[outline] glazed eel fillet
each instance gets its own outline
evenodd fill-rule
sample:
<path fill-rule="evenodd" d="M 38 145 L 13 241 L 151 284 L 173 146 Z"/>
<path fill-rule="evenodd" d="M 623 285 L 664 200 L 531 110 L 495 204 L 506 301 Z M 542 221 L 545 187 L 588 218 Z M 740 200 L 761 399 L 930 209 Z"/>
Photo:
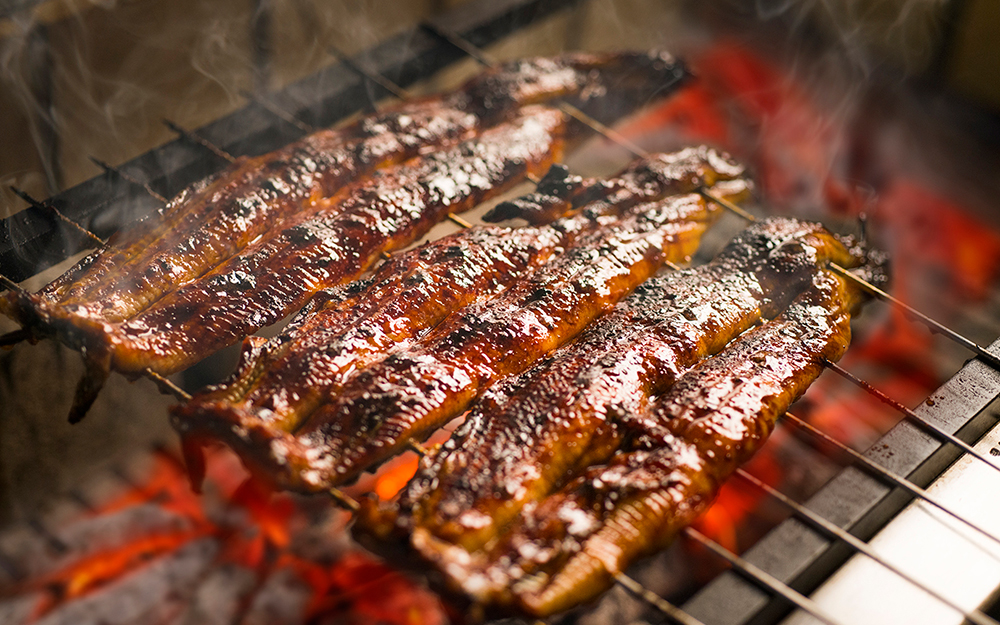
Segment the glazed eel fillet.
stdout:
<path fill-rule="evenodd" d="M 696 249 L 701 235 L 719 213 L 696 194 L 674 196 L 634 207 L 623 218 L 579 238 L 572 248 L 491 299 L 477 302 L 453 314 L 408 348 L 398 350 L 349 379 L 330 400 L 317 409 L 294 435 L 283 435 L 256 450 L 256 463 L 282 487 L 306 491 L 318 491 L 356 478 L 360 473 L 401 451 L 409 440 L 423 438 L 468 407 L 488 386 L 507 376 L 520 373 L 539 358 L 563 344 L 669 261 L 685 261 Z M 742 196 L 746 185 L 732 191 Z"/>
<path fill-rule="evenodd" d="M 708 264 L 650 279 L 573 341 L 520 375 L 493 386 L 470 411 L 461 427 L 435 453 L 427 455 L 397 504 L 390 504 L 374 531 L 393 532 L 404 541 L 415 529 L 474 553 L 496 538 L 521 510 L 551 492 L 568 473 L 609 458 L 623 443 L 620 415 L 643 412 L 651 398 L 669 389 L 681 374 L 765 318 L 775 316 L 809 283 L 822 264 L 832 261 L 849 268 L 862 262 L 861 254 L 818 225 L 790 219 L 769 219 L 752 225 L 733 240 Z"/>
<path fill-rule="evenodd" d="M 680 64 L 664 53 L 614 53 L 606 54 L 569 54 L 562 57 L 515 62 L 484 73 L 453 94 L 409 103 L 343 129 L 321 131 L 283 150 L 234 164 L 232 168 L 183 192 L 166 210 L 162 219 L 150 220 L 118 234 L 110 246 L 96 252 L 37 294 L 10 293 L 0 297 L 0 311 L 15 319 L 36 338 L 52 336 L 83 352 L 88 362 L 88 373 L 78 388 L 70 418 L 82 417 L 112 367 L 130 376 L 149 370 L 163 375 L 177 371 L 274 320 L 274 309 L 287 314 L 307 298 L 279 293 L 266 296 L 274 301 L 263 316 L 258 309 L 222 321 L 221 327 L 199 328 L 179 349 L 157 333 L 190 323 L 185 307 L 206 305 L 190 298 L 197 292 L 245 297 L 256 289 L 254 277 L 265 248 L 277 249 L 291 236 L 306 245 L 318 238 L 329 240 L 336 234 L 367 239 L 379 252 L 405 245 L 423 232 L 410 228 L 398 233 L 390 228 L 395 224 L 406 227 L 395 214 L 382 221 L 372 219 L 375 209 L 360 215 L 360 199 L 376 192 L 397 203 L 393 210 L 427 226 L 451 211 L 461 211 L 533 173 L 538 173 L 561 153 L 564 119 L 553 125 L 554 113 L 536 113 L 548 131 L 545 153 L 538 153 L 540 133 L 527 137 L 512 128 L 525 125 L 525 104 L 567 97 L 585 107 L 621 103 L 620 114 L 644 102 L 660 88 L 673 89 L 686 74 Z M 350 248 L 344 258 L 331 248 L 326 267 L 282 268 L 290 279 L 304 279 L 310 294 L 350 277 L 355 266 L 370 264 L 371 259 Z M 410 182 L 425 183 L 422 197 L 405 197 L 410 190 L 391 187 Z M 422 179 L 407 180 L 415 170 L 410 157 L 424 159 Z M 521 150 L 513 143 L 514 136 L 530 139 Z M 367 220 L 372 231 L 362 235 L 357 226 Z M 328 270 L 344 259 L 349 271 Z M 418 156 L 434 146 L 441 150 L 436 155 Z M 416 211 L 434 205 L 448 210 Z"/>
<path fill-rule="evenodd" d="M 162 214 L 116 234 L 107 248 L 96 251 L 39 293 L 38 302 L 55 306 L 64 316 L 118 322 L 130 319 L 170 291 L 206 273 L 289 218 L 325 199 L 344 194 L 344 186 L 378 169 L 401 162 L 433 148 L 469 138 L 486 128 L 511 117 L 524 105 L 566 97 L 586 108 L 589 103 L 597 104 L 610 91 L 627 94 L 620 104 L 633 107 L 651 97 L 653 89 L 673 90 L 686 75 L 682 65 L 665 53 L 572 54 L 513 62 L 485 71 L 452 93 L 407 102 L 344 127 L 321 130 L 276 151 L 261 156 L 241 158 L 220 173 L 183 191 L 167 205 Z M 7 298 L 4 311 L 18 319 L 18 307 L 27 304 Z M 328 211 L 338 205 L 327 203 Z"/>
<path fill-rule="evenodd" d="M 74 335 L 86 355 L 89 367 L 77 395 L 73 415 L 84 412 L 111 369 L 136 376 L 148 368 L 163 375 L 178 371 L 266 325 L 273 324 L 301 307 L 314 293 L 355 278 L 370 267 L 384 251 L 401 248 L 423 235 L 449 212 L 462 212 L 510 188 L 528 174 L 541 175 L 561 153 L 566 119 L 560 111 L 532 105 L 511 120 L 483 132 L 479 137 L 383 170 L 355 186 L 347 197 L 339 200 L 336 210 L 312 209 L 284 222 L 281 228 L 197 280 L 173 292 L 127 322 L 114 324 L 97 320 L 68 319 L 65 331 Z M 32 307 L 42 325 L 61 324 L 60 309 L 41 305 Z"/>
<path fill-rule="evenodd" d="M 413 550 L 443 573 L 448 587 L 477 602 L 500 610 L 544 617 L 597 598 L 633 562 L 664 547 L 711 503 L 723 481 L 763 443 L 777 419 L 822 371 L 824 359 L 836 362 L 846 349 L 850 338 L 850 315 L 862 300 L 862 293 L 828 270 L 818 270 L 802 293 L 777 317 L 743 334 L 721 352 L 682 374 L 671 389 L 631 411 L 623 410 L 613 417 L 618 421 L 620 449 L 588 467 L 581 464 L 549 493 L 525 506 L 484 548 L 474 553 L 420 525 L 412 529 L 410 540 Z M 368 503 L 355 530 L 365 536 L 383 536 L 388 529 L 386 514 Z M 884 280 L 883 268 L 869 265 L 862 269 L 875 281 Z"/>
<path fill-rule="evenodd" d="M 201 436 L 231 441 L 236 448 L 259 445 L 281 432 L 293 432 L 326 397 L 330 397 L 353 374 L 385 356 L 392 349 L 402 347 L 458 309 L 494 295 L 603 222 L 637 204 L 735 179 L 743 169 L 709 148 L 699 147 L 637 160 L 617 176 L 601 181 L 570 176 L 563 166 L 553 166 L 532 193 L 510 203 L 517 210 L 530 210 L 535 214 L 573 213 L 547 226 L 515 228 L 475 227 L 453 234 L 397 256 L 382 265 L 372 278 L 317 294 L 280 335 L 267 341 L 253 336 L 245 340 L 239 369 L 229 382 L 196 394 L 192 400 L 172 409 L 175 426 L 188 437 Z"/>

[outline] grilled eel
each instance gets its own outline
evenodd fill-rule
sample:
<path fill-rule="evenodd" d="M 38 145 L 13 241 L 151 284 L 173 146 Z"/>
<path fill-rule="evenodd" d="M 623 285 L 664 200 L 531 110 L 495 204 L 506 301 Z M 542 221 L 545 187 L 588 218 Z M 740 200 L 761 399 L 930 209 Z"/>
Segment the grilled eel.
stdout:
<path fill-rule="evenodd" d="M 348 380 L 334 397 L 315 411 L 295 435 L 284 435 L 253 451 L 266 473 L 282 487 L 313 492 L 351 480 L 363 471 L 399 452 L 410 439 L 420 439 L 465 409 L 496 380 L 521 372 L 536 360 L 567 341 L 669 261 L 684 261 L 695 251 L 701 235 L 719 214 L 718 209 L 693 193 L 637 206 L 619 221 L 584 236 L 563 255 L 529 274 L 494 298 L 475 303 L 450 316 L 409 348 L 399 350 Z"/>
<path fill-rule="evenodd" d="M 72 315 L 112 322 L 130 319 L 167 293 L 211 270 L 292 216 L 326 198 L 345 195 L 344 186 L 376 170 L 471 136 L 516 114 L 519 107 L 566 97 L 583 107 L 598 106 L 610 95 L 625 109 L 644 103 L 656 89 L 673 90 L 686 75 L 683 66 L 665 52 L 596 54 L 572 53 L 552 58 L 538 58 L 508 63 L 485 71 L 452 93 L 406 102 L 341 128 L 320 130 L 278 150 L 258 157 L 242 157 L 218 174 L 185 190 L 167 205 L 160 216 L 115 234 L 109 247 L 98 250 L 39 293 L 42 303 L 62 306 Z M 3 306 L 15 318 L 17 301 L 9 298 Z M 326 204 L 327 210 L 339 206 L 334 202 Z"/>
<path fill-rule="evenodd" d="M 619 415 L 641 412 L 650 400 L 671 387 L 679 375 L 709 355 L 714 354 L 753 325 L 780 312 L 809 283 L 821 265 L 831 261 L 851 268 L 863 260 L 862 251 L 815 224 L 791 219 L 768 219 L 748 227 L 706 265 L 662 275 L 647 281 L 606 316 L 595 322 L 577 339 L 521 374 L 491 388 L 468 414 L 463 424 L 437 452 L 426 456 L 400 499 L 396 533 L 405 538 L 415 527 L 474 553 L 496 537 L 524 506 L 547 495 L 572 471 L 609 458 L 622 443 Z M 389 520 L 396 503 L 386 513 Z"/>
<path fill-rule="evenodd" d="M 668 392 L 637 413 L 622 413 L 619 426 L 626 431 L 621 450 L 603 463 L 581 470 L 560 489 L 521 511 L 513 523 L 487 550 L 472 554 L 449 541 L 442 541 L 423 528 L 415 529 L 411 538 L 414 549 L 444 573 L 448 585 L 480 603 L 541 618 L 592 600 L 614 583 L 615 576 L 636 560 L 665 547 L 712 502 L 722 482 L 763 444 L 778 418 L 822 371 L 824 359 L 836 362 L 850 343 L 850 316 L 864 298 L 860 290 L 826 269 L 819 271 L 811 283 L 779 317 L 747 332 L 723 351 L 683 374 Z"/>
<path fill-rule="evenodd" d="M 541 174 L 561 155 L 566 118 L 560 111 L 542 106 L 525 107 L 518 116 L 448 149 L 421 156 L 380 171 L 354 188 L 335 210 L 312 209 L 284 222 L 281 229 L 252 245 L 206 275 L 159 300 L 156 304 L 124 323 L 111 323 L 89 318 L 66 318 L 66 307 L 44 305 L 33 295 L 21 293 L 17 296 L 34 301 L 20 309 L 32 312 L 25 320 L 29 326 L 54 328 L 85 354 L 88 366 L 71 410 L 71 420 L 85 413 L 111 368 L 128 375 L 138 375 L 148 369 L 164 375 L 177 371 L 298 309 L 316 292 L 355 278 L 372 265 L 380 253 L 405 246 L 428 231 L 449 212 L 461 212 L 515 185 L 527 174 Z"/>
<path fill-rule="evenodd" d="M 265 440 L 274 436 L 273 430 L 292 432 L 324 398 L 335 393 L 348 377 L 438 324 L 446 315 L 475 301 L 493 296 L 584 233 L 598 227 L 605 215 L 616 215 L 639 203 L 733 179 L 742 172 L 742 168 L 709 148 L 700 147 L 638 159 L 617 176 L 603 181 L 570 176 L 564 166 L 553 166 L 532 193 L 516 200 L 518 207 L 532 206 L 536 214 L 574 213 L 547 226 L 518 228 L 476 227 L 453 234 L 391 259 L 370 279 L 317 294 L 280 335 L 268 341 L 254 337 L 245 340 L 238 372 L 226 383 L 199 393 L 190 401 L 172 409 L 176 427 L 187 435 L 203 432 L 214 437 L 243 439 L 236 444 L 252 444 L 251 437 Z M 586 192 L 587 201 L 577 201 Z"/>

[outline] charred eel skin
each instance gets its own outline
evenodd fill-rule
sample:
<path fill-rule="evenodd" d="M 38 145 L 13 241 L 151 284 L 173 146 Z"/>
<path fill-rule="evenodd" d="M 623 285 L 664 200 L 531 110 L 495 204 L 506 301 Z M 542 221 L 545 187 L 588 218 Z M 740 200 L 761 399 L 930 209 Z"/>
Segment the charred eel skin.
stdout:
<path fill-rule="evenodd" d="M 39 293 L 42 303 L 64 307 L 67 314 L 117 323 L 131 318 L 169 292 L 205 274 L 290 217 L 320 201 L 343 193 L 344 186 L 378 169 L 409 159 L 429 149 L 466 139 L 488 127 L 515 115 L 521 106 L 569 97 L 584 107 L 596 105 L 610 93 L 626 93 L 619 101 L 625 109 L 643 103 L 655 89 L 673 90 L 687 74 L 681 64 L 664 52 L 628 53 L 574 54 L 512 62 L 486 71 L 451 93 L 404 103 L 388 111 L 369 116 L 343 128 L 321 130 L 276 151 L 258 157 L 242 157 L 219 174 L 189 187 L 169 203 L 162 214 L 116 234 L 107 248 L 95 252 Z M 16 299 L 8 298 L 0 306 L 17 319 Z"/>
<path fill-rule="evenodd" d="M 560 111 L 542 106 L 525 107 L 516 117 L 448 149 L 421 156 L 380 171 L 355 186 L 334 210 L 324 210 L 322 204 L 283 222 L 281 227 L 196 281 L 179 288 L 125 323 L 112 323 L 86 317 L 66 317 L 66 307 L 44 305 L 35 295 L 17 294 L 30 303 L 20 307 L 26 326 L 51 330 L 84 353 L 88 366 L 71 411 L 71 419 L 83 416 L 111 369 L 134 376 L 148 369 L 164 375 L 186 368 L 204 357 L 297 310 L 315 293 L 356 278 L 376 261 L 380 253 L 405 246 L 428 231 L 449 212 L 461 212 L 513 186 L 529 174 L 541 175 L 562 152 L 566 119 Z"/>
<path fill-rule="evenodd" d="M 391 349 L 403 347 L 454 311 L 495 294 L 605 220 L 638 203 L 731 179 L 743 170 L 723 156 L 707 148 L 694 148 L 671 154 L 656 155 L 634 162 L 618 176 L 603 181 L 570 176 L 563 166 L 553 166 L 532 193 L 518 200 L 520 206 L 530 205 L 549 214 L 576 211 L 548 226 L 516 228 L 476 227 L 447 236 L 389 260 L 368 280 L 318 294 L 283 333 L 270 341 L 246 339 L 237 374 L 225 384 L 205 390 L 172 410 L 176 427 L 187 435 L 198 434 L 229 441 L 238 449 L 246 445 L 260 445 L 279 431 L 292 432 L 324 398 L 332 395 L 353 374 L 385 356 Z M 590 202 L 574 210 L 573 200 L 589 189 Z M 613 194 L 617 201 L 611 204 L 605 200 Z"/>
<path fill-rule="evenodd" d="M 282 229 L 190 284 L 160 300 L 157 304 L 108 332 L 115 369 L 126 373 L 137 372 L 147 367 L 164 374 L 177 371 L 300 308 L 316 292 L 353 279 L 372 266 L 382 252 L 404 247 L 423 235 L 450 212 L 460 213 L 510 188 L 529 174 L 541 175 L 561 154 L 566 120 L 559 111 L 541 107 L 526 107 L 519 116 L 455 147 L 412 159 L 398 166 L 381 170 L 339 202 L 336 210 L 309 211 L 284 223 Z"/>
<path fill-rule="evenodd" d="M 634 444 L 603 465 L 592 467 L 524 514 L 487 556 L 488 562 L 481 570 L 458 573 L 453 580 L 474 594 L 523 613 L 544 617 L 592 600 L 614 583 L 614 576 L 638 559 L 665 547 L 712 502 L 721 484 L 765 442 L 776 421 L 823 370 L 823 360 L 837 361 L 849 345 L 851 309 L 862 299 L 856 288 L 825 269 L 783 314 L 737 340 L 732 346 L 684 375 L 670 392 L 655 402 L 651 409 L 628 424 L 633 430 Z M 414 543 L 434 552 L 425 535 L 414 536 Z"/>
<path fill-rule="evenodd" d="M 450 316 L 410 348 L 398 351 L 352 378 L 331 401 L 319 408 L 296 434 L 271 441 L 262 460 L 268 472 L 283 487 L 306 491 L 321 490 L 356 478 L 361 472 L 399 452 L 408 440 L 422 438 L 465 409 L 493 382 L 525 370 L 530 364 L 570 339 L 656 271 L 667 260 L 682 261 L 695 251 L 701 235 L 718 214 L 714 206 L 708 207 L 699 195 L 682 195 L 635 207 L 629 216 L 581 238 L 573 248 L 492 299 L 472 305 Z"/>
<path fill-rule="evenodd" d="M 473 553 L 423 527 L 414 527 L 408 541 L 425 568 L 429 563 L 443 575 L 446 589 L 491 611 L 545 617 L 591 601 L 614 583 L 614 577 L 635 561 L 662 548 L 709 506 L 722 482 L 763 444 L 777 419 L 822 371 L 824 359 L 836 362 L 850 343 L 850 316 L 864 298 L 860 291 L 826 269 L 814 274 L 811 284 L 776 318 L 743 334 L 724 350 L 683 374 L 669 391 L 637 411 L 617 415 L 622 432 L 620 448 L 605 461 L 572 471 L 558 489 L 528 506 L 487 547 Z M 391 530 L 392 514 L 367 501 L 355 529 L 367 543 L 374 536 L 380 543 Z M 870 263 L 861 269 L 872 282 L 885 281 L 884 267 Z"/>
<path fill-rule="evenodd" d="M 711 263 L 692 269 L 672 272 L 649 280 L 576 339 L 524 373 L 495 386 L 472 409 L 463 424 L 437 452 L 427 455 L 397 504 L 391 504 L 379 523 L 394 522 L 399 526 L 377 528 L 384 535 L 391 531 L 405 539 L 416 527 L 473 554 L 498 537 L 524 506 L 533 504 L 556 488 L 566 476 L 593 463 L 607 461 L 624 442 L 620 416 L 644 412 L 650 400 L 670 388 L 681 374 L 765 318 L 773 317 L 810 283 L 820 267 L 831 261 L 851 268 L 864 260 L 860 249 L 835 237 L 817 224 L 787 219 L 770 219 L 752 225 L 732 241 Z M 393 521 L 393 510 L 397 505 L 402 514 Z"/>

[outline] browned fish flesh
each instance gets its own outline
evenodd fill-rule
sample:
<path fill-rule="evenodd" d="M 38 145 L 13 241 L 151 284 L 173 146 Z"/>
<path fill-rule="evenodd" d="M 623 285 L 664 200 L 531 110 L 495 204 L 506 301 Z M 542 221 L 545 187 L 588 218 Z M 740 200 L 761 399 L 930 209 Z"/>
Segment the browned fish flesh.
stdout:
<path fill-rule="evenodd" d="M 466 417 L 464 423 L 438 451 L 426 457 L 397 504 L 401 514 L 397 528 L 380 528 L 406 537 L 416 527 L 472 553 L 498 537 L 523 507 L 538 501 L 580 468 L 608 460 L 622 444 L 628 428 L 621 428 L 621 415 L 643 413 L 651 399 L 669 389 L 681 374 L 765 318 L 773 317 L 810 283 L 822 266 L 831 261 L 850 268 L 863 262 L 863 250 L 831 234 L 818 224 L 789 219 L 769 219 L 752 225 L 733 240 L 713 261 L 697 268 L 673 272 L 649 280 L 604 317 L 593 323 L 580 337 L 520 375 L 491 388 Z"/>
<path fill-rule="evenodd" d="M 97 251 L 39 293 L 42 303 L 73 307 L 73 315 L 113 322 L 128 320 L 172 290 L 206 273 L 288 218 L 321 201 L 344 192 L 345 185 L 380 168 L 409 159 L 432 148 L 454 143 L 512 116 L 523 106 L 565 97 L 575 98 L 582 107 L 598 103 L 610 92 L 628 94 L 620 99 L 625 106 L 641 104 L 656 89 L 673 90 L 686 75 L 682 65 L 664 52 L 576 54 L 517 61 L 486 70 L 454 92 L 408 102 L 364 118 L 346 127 L 320 130 L 274 152 L 254 157 L 241 157 L 227 169 L 185 190 L 168 204 L 161 214 L 116 234 L 108 247 Z M 16 302 L 8 300 L 5 307 L 11 308 Z"/>
<path fill-rule="evenodd" d="M 722 482 L 760 447 L 779 417 L 822 371 L 824 360 L 837 361 L 850 343 L 850 316 L 863 298 L 858 289 L 827 269 L 815 273 L 812 282 L 779 317 L 745 333 L 724 350 L 681 375 L 672 388 L 636 411 L 616 414 L 620 429 L 619 448 L 606 459 L 568 473 L 562 486 L 520 510 L 517 517 L 489 544 L 473 553 L 421 526 L 414 527 L 409 541 L 414 551 L 443 574 L 448 588 L 491 608 L 543 618 L 595 599 L 633 562 L 662 548 L 709 506 Z M 360 531 L 385 530 L 385 513 L 368 504 L 363 511 Z M 884 278 L 881 267 L 868 266 L 869 278 Z"/>
<path fill-rule="evenodd" d="M 353 377 L 295 433 L 270 441 L 261 459 L 266 471 L 285 487 L 303 490 L 319 490 L 357 478 L 358 474 L 400 451 L 409 440 L 422 438 L 465 409 L 494 382 L 525 370 L 530 364 L 567 341 L 659 269 L 667 260 L 684 261 L 696 250 L 701 235 L 719 213 L 700 196 L 693 193 L 635 207 L 629 216 L 583 237 L 561 257 L 541 267 L 494 298 L 474 304 L 450 316 L 410 348 L 397 351 Z"/>
<path fill-rule="evenodd" d="M 742 169 L 713 150 L 702 148 L 649 156 L 629 166 L 620 176 L 601 181 L 570 176 L 563 166 L 553 166 L 534 192 L 518 200 L 521 206 L 529 204 L 555 213 L 571 211 L 574 197 L 589 189 L 602 190 L 574 214 L 547 226 L 518 228 L 476 227 L 455 233 L 385 262 L 372 279 L 318 294 L 283 333 L 270 341 L 246 340 L 238 373 L 225 384 L 210 388 L 172 410 L 177 428 L 186 434 L 202 433 L 225 440 L 238 436 L 247 445 L 252 438 L 264 440 L 274 435 L 273 430 L 292 432 L 326 397 L 330 397 L 351 375 L 411 341 L 456 310 L 492 296 L 603 222 L 605 217 L 619 213 L 636 204 L 732 178 Z M 603 201 L 613 193 L 616 203 Z M 640 170 L 642 183 L 633 185 Z"/>
<path fill-rule="evenodd" d="M 555 109 L 533 106 L 524 108 L 518 116 L 460 144 L 382 170 L 355 186 L 334 210 L 325 210 L 323 203 L 282 223 L 281 227 L 193 283 L 185 285 L 126 322 L 113 323 L 72 315 L 72 307 L 46 305 L 31 295 L 19 295 L 34 300 L 21 308 L 29 327 L 54 328 L 66 341 L 81 348 L 87 357 L 89 366 L 72 411 L 74 417 L 85 411 L 110 368 L 134 376 L 148 369 L 164 375 L 180 370 L 299 309 L 316 292 L 359 277 L 383 252 L 404 247 L 425 233 L 450 212 L 462 212 L 516 184 L 528 174 L 540 175 L 561 155 L 566 117 Z"/>
<path fill-rule="evenodd" d="M 752 330 L 721 353 L 682 376 L 674 387 L 638 418 L 627 420 L 635 442 L 602 465 L 594 466 L 523 514 L 498 544 L 484 558 L 488 563 L 461 573 L 454 566 L 448 569 L 457 583 L 479 597 L 536 616 L 552 615 L 593 599 L 613 584 L 616 576 L 636 560 L 663 548 L 710 505 L 722 483 L 763 444 L 779 418 L 823 370 L 823 360 L 837 361 L 849 345 L 851 309 L 862 299 L 858 290 L 830 271 L 822 271 L 810 287 L 778 318 Z M 430 553 L 437 549 L 426 535 L 414 534 L 414 544 Z"/>

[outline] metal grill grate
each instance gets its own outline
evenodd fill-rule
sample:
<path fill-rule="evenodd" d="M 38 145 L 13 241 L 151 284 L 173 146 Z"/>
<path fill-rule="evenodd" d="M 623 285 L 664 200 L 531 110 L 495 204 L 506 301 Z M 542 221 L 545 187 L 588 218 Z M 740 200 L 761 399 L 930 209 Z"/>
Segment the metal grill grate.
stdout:
<path fill-rule="evenodd" d="M 866 555 L 913 583 L 912 577 L 881 558 L 865 541 L 915 498 L 951 512 L 923 489 L 963 452 L 999 470 L 988 458 L 970 447 L 995 421 L 984 409 L 1000 394 L 1000 340 L 985 349 L 944 328 L 948 337 L 979 354 L 914 411 L 895 404 L 904 419 L 861 455 L 790 414 L 782 422 L 830 444 L 849 459 L 847 468 L 806 502 L 795 502 L 741 469 L 738 476 L 795 512 L 743 555 L 734 554 L 691 528 L 685 533 L 732 566 L 678 609 L 625 575 L 617 577 L 620 584 L 677 623 L 776 623 L 795 606 L 827 624 L 839 622 L 803 594 L 811 591 L 854 552 Z M 492 61 L 479 48 L 557 9 L 574 5 L 572 1 L 475 2 L 351 59 L 340 56 L 341 63 L 283 91 L 259 97 L 242 110 L 194 132 L 178 128 L 179 139 L 118 167 L 103 165 L 107 173 L 42 203 L 32 201 L 32 209 L 10 219 L 0 233 L 0 259 L 10 279 L 21 280 L 113 232 L 119 225 L 147 213 L 189 183 L 215 171 L 238 155 L 264 153 L 356 111 L 372 88 L 405 99 L 405 86 L 467 55 L 488 66 Z M 564 111 L 635 154 L 643 151 L 613 132 L 566 105 Z M 916 582 L 924 591 L 961 612 L 970 623 L 997 623 L 979 611 L 965 612 L 935 589 Z M 889 401 L 881 393 L 837 366 L 830 367 L 870 391 L 874 401 Z M 958 515 L 958 521 L 1000 543 L 998 538 Z M 351 508 L 351 499 L 338 494 L 338 503 Z M 468 223 L 456 218 L 457 225 L 468 228 Z"/>

